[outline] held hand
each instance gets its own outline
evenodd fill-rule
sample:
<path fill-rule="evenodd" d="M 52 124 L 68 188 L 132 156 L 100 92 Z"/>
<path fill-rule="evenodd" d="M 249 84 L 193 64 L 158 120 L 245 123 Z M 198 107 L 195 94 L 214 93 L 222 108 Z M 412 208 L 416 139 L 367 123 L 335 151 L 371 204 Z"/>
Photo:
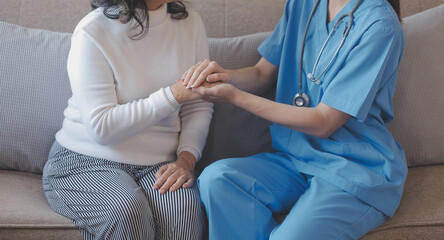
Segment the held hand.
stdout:
<path fill-rule="evenodd" d="M 189 89 L 186 89 L 182 82 L 178 81 L 173 85 L 169 87 L 174 96 L 177 102 L 180 104 L 191 101 L 199 99 L 203 98 L 202 97 L 202 96 L 198 94 L 193 92 Z"/>
<path fill-rule="evenodd" d="M 195 176 L 194 175 L 194 169 L 196 161 L 195 157 L 190 152 L 184 151 L 179 154 L 178 158 L 175 162 L 167 164 L 161 167 L 155 175 L 156 181 L 153 186 L 154 189 L 160 189 L 160 193 L 163 194 L 169 190 L 173 192 L 182 187 L 184 188 L 188 188 L 194 185 Z"/>
<path fill-rule="evenodd" d="M 205 80 L 211 83 L 218 82 L 228 82 L 229 78 L 227 71 L 220 66 L 217 62 L 206 59 L 206 60 L 198 63 L 185 72 L 182 77 L 183 84 L 188 88 L 194 88 L 200 86 Z"/>
<path fill-rule="evenodd" d="M 213 83 L 203 82 L 205 83 L 201 86 L 197 88 L 193 88 L 192 91 L 202 95 L 205 100 L 213 102 L 232 102 L 233 98 L 234 98 L 237 91 L 239 91 L 237 88 L 232 85 L 227 83 L 223 83 L 219 82 Z"/>

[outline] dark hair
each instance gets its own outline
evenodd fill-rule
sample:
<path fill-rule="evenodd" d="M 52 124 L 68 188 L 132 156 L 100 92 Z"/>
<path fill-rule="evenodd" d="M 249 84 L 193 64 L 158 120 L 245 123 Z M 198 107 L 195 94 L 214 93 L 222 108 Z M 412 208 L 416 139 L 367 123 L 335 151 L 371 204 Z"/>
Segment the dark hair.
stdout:
<path fill-rule="evenodd" d="M 111 19 L 118 19 L 121 23 L 125 24 L 133 21 L 135 22 L 130 31 L 140 28 L 140 31 L 137 33 L 129 35 L 130 39 L 136 40 L 144 38 L 147 34 L 149 29 L 149 18 L 148 7 L 145 0 L 91 0 L 91 6 L 93 10 L 99 7 L 103 7 L 103 14 L 107 17 Z M 171 2 L 167 4 L 167 12 L 171 14 L 171 18 L 177 20 L 184 19 L 188 17 L 188 13 L 185 5 L 181 2 Z M 136 11 L 136 7 L 143 11 Z"/>
<path fill-rule="evenodd" d="M 395 11 L 397 14 L 399 19 L 401 20 L 400 13 L 400 1 L 398 0 L 387 0 L 392 7 Z"/>

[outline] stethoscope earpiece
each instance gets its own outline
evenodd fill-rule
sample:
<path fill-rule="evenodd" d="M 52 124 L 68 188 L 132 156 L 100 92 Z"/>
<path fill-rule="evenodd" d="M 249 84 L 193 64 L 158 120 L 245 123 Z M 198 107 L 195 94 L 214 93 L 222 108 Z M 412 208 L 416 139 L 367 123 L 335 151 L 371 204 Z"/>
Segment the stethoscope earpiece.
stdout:
<path fill-rule="evenodd" d="M 311 81 L 315 81 L 314 77 L 312 73 L 308 73 L 307 76 Z"/>

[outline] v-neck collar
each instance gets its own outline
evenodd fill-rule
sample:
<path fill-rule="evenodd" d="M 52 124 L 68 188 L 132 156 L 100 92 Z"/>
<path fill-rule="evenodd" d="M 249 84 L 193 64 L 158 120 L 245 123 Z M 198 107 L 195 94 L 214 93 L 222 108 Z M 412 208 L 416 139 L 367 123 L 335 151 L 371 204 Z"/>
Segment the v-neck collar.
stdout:
<path fill-rule="evenodd" d="M 352 0 L 347 3 L 336 15 L 334 19 L 328 23 L 327 24 L 328 8 L 328 1 L 330 0 L 320 0 L 323 2 L 321 3 L 320 4 L 320 10 L 319 8 L 320 14 L 317 16 L 320 16 L 319 22 L 322 27 L 321 28 L 324 33 L 327 37 L 329 33 L 329 30 L 333 28 L 334 25 L 337 21 L 342 15 L 351 11 L 355 5 L 358 0 Z M 349 18 L 344 18 L 347 19 Z"/>

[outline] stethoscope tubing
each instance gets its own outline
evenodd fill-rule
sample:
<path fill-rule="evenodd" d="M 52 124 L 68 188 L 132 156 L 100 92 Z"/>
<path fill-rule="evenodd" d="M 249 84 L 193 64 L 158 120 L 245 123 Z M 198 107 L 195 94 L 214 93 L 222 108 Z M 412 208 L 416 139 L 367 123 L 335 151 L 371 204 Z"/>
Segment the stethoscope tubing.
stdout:
<path fill-rule="evenodd" d="M 344 14 L 339 17 L 329 34 L 320 51 L 315 62 L 313 69 L 311 73 L 307 74 L 311 81 L 319 83 L 318 82 L 320 79 L 329 68 L 333 62 L 337 55 L 350 31 L 354 21 L 353 15 L 359 6 L 362 0 L 358 0 L 358 1 L 350 12 Z M 320 58 L 329 40 L 336 28 L 339 23 L 347 16 L 350 18 L 349 23 L 344 32 L 343 37 L 335 53 L 330 61 L 320 75 L 315 79 L 314 74 Z M 317 0 L 310 14 L 304 33 L 303 40 L 301 45 L 301 49 L 299 65 L 299 81 L 298 92 L 295 96 L 293 102 L 294 106 L 308 106 L 310 101 L 308 95 L 302 92 L 302 77 L 303 63 L 303 59 L 305 48 L 306 38 L 308 31 L 312 18 L 316 11 L 321 0 Z M 302 103 L 303 104 L 297 104 L 297 102 Z"/>
<path fill-rule="evenodd" d="M 344 35 L 334 55 L 331 59 L 330 61 L 321 74 L 316 78 L 313 76 L 320 59 L 322 52 L 323 54 L 324 49 L 335 29 L 336 25 L 335 23 L 335 25 L 333 28 L 333 29 L 328 36 L 326 41 L 325 41 L 323 46 L 320 51 L 315 62 L 315 64 L 311 73 L 309 75 L 312 77 L 309 77 L 312 82 L 317 82 L 323 75 L 328 69 L 333 62 L 337 55 L 345 40 L 345 36 Z"/>
<path fill-rule="evenodd" d="M 308 31 L 310 22 L 311 22 L 313 16 L 317 9 L 320 2 L 320 0 L 317 0 L 314 7 L 313 8 L 309 17 L 309 19 L 306 27 L 304 33 L 303 41 L 302 41 L 300 57 L 299 66 L 299 92 L 297 93 L 302 94 L 302 80 L 303 58 L 304 53 L 305 49 L 305 45 L 306 41 L 305 41 Z"/>

